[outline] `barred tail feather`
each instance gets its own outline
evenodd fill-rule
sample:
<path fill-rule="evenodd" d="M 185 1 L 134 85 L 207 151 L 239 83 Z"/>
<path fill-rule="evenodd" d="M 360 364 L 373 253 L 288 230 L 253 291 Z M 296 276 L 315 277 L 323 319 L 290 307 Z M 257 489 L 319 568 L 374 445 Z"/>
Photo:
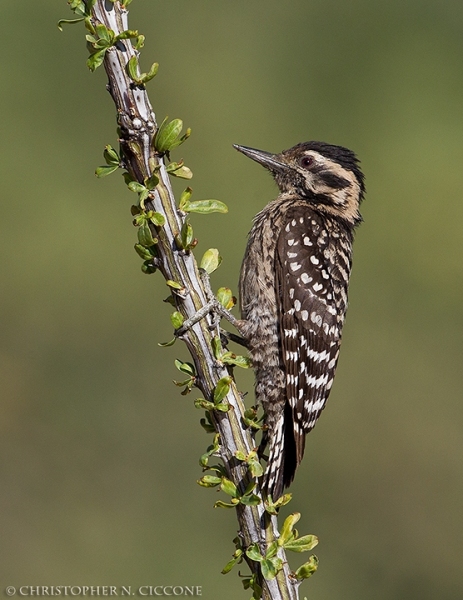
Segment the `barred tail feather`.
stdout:
<path fill-rule="evenodd" d="M 275 501 L 283 494 L 284 488 L 288 487 L 294 478 L 295 472 L 300 460 L 298 460 L 292 418 L 292 410 L 287 402 L 284 411 L 280 416 L 269 436 L 269 456 L 266 469 L 263 478 L 263 490 L 267 494 Z"/>

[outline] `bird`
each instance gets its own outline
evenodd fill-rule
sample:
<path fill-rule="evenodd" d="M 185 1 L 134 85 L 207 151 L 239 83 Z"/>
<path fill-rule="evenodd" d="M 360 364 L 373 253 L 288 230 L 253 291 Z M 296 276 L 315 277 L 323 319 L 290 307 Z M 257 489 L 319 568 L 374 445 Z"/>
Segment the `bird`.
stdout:
<path fill-rule="evenodd" d="M 279 189 L 278 197 L 270 202 L 254 218 L 241 268 L 239 282 L 241 319 L 240 329 L 247 342 L 255 374 L 255 394 L 264 411 L 264 431 L 260 449 L 268 448 L 268 458 L 262 481 L 262 490 L 275 501 L 291 483 L 304 454 L 306 436 L 313 428 L 324 408 L 332 386 L 337 363 L 348 300 L 348 287 L 351 270 L 354 230 L 362 220 L 359 209 L 365 194 L 365 183 L 359 160 L 354 152 L 344 147 L 316 141 L 308 141 L 276 154 L 234 144 L 235 149 L 265 167 L 272 175 Z"/>

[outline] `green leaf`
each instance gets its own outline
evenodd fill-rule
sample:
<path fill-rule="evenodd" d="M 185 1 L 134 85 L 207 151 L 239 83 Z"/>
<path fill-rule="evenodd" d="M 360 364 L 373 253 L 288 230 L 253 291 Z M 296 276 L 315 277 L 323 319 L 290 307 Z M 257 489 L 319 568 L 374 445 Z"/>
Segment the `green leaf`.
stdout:
<path fill-rule="evenodd" d="M 140 244 L 135 244 L 134 248 L 138 255 L 145 261 L 152 260 L 153 256 L 149 250 Z"/>
<path fill-rule="evenodd" d="M 211 475 L 206 475 L 201 478 L 196 482 L 203 487 L 215 487 L 221 484 L 221 478 Z"/>
<path fill-rule="evenodd" d="M 218 249 L 212 248 L 206 251 L 201 259 L 200 268 L 207 272 L 209 274 L 213 273 L 219 266 L 222 262 L 222 258 L 219 254 Z"/>
<path fill-rule="evenodd" d="M 63 31 L 62 26 L 63 24 L 67 24 L 70 25 L 75 24 L 81 22 L 85 20 L 85 17 L 80 17 L 82 18 L 72 19 L 63 19 L 59 20 L 57 25 L 59 30 L 62 31 Z"/>
<path fill-rule="evenodd" d="M 221 481 L 221 490 L 223 491 L 234 498 L 239 498 L 239 496 L 237 488 L 235 484 L 230 480 L 225 477 L 223 477 Z"/>
<path fill-rule="evenodd" d="M 128 187 L 131 191 L 137 193 L 141 193 L 148 189 L 142 184 L 136 181 L 132 180 L 131 180 L 127 183 Z"/>
<path fill-rule="evenodd" d="M 170 315 L 171 322 L 174 328 L 175 329 L 179 329 L 182 325 L 184 321 L 184 317 L 183 316 L 180 312 L 176 311 L 174 313 Z"/>
<path fill-rule="evenodd" d="M 120 162 L 120 158 L 117 152 L 110 145 L 106 145 L 103 153 L 105 160 L 108 165 L 115 166 L 119 167 Z"/>
<path fill-rule="evenodd" d="M 166 221 L 165 216 L 160 213 L 151 211 L 148 213 L 150 221 L 156 226 L 160 227 L 164 226 Z"/>
<path fill-rule="evenodd" d="M 213 399 L 215 404 L 220 403 L 225 397 L 228 393 L 230 389 L 230 385 L 232 381 L 232 376 L 227 376 L 220 379 L 215 387 L 214 392 Z"/>
<path fill-rule="evenodd" d="M 249 468 L 250 471 L 252 476 L 257 478 L 263 475 L 263 468 L 261 464 L 259 463 L 257 459 L 255 460 L 251 460 L 248 462 Z"/>
<path fill-rule="evenodd" d="M 144 184 L 145 182 L 145 187 L 150 190 L 154 189 L 159 183 L 159 178 L 154 172 L 150 177 L 145 179 Z"/>
<path fill-rule="evenodd" d="M 282 528 L 281 529 L 280 536 L 278 542 L 280 546 L 285 546 L 290 540 L 294 539 L 294 533 L 293 529 L 295 524 L 299 521 L 301 516 L 300 513 L 296 512 L 288 516 L 285 520 Z"/>
<path fill-rule="evenodd" d="M 81 0 L 68 0 L 68 2 L 70 9 L 74 11 L 74 12 L 78 10 L 79 11 L 85 12 L 86 6 L 85 8 L 85 3 Z"/>
<path fill-rule="evenodd" d="M 192 171 L 187 167 L 185 165 L 174 171 L 170 172 L 170 174 L 176 177 L 184 179 L 190 179 L 194 176 L 193 175 Z"/>
<path fill-rule="evenodd" d="M 318 538 L 314 535 L 305 535 L 293 540 L 290 540 L 284 544 L 284 548 L 291 551 L 296 552 L 304 552 L 312 550 L 318 543 Z"/>
<path fill-rule="evenodd" d="M 222 355 L 220 359 L 224 364 L 228 364 L 237 366 L 243 368 L 250 368 L 252 365 L 251 359 L 240 355 L 236 355 L 230 352 L 227 352 Z M 260 426 L 257 428 L 261 428 Z"/>
<path fill-rule="evenodd" d="M 246 555 L 252 560 L 256 562 L 261 562 L 265 559 L 264 558 L 261 554 L 258 546 L 257 543 L 253 543 L 246 551 Z"/>
<path fill-rule="evenodd" d="M 272 515 L 277 515 L 279 510 L 282 506 L 286 505 L 290 502 L 292 498 L 292 494 L 288 493 L 282 496 L 275 502 L 271 501 L 270 499 L 266 500 L 265 504 L 265 508 L 268 513 Z"/>
<path fill-rule="evenodd" d="M 236 502 L 232 503 L 227 503 L 220 500 L 216 502 L 215 501 L 214 508 L 235 508 L 236 504 Z"/>
<path fill-rule="evenodd" d="M 95 171 L 95 175 L 99 178 L 102 178 L 108 176 L 119 168 L 119 165 L 112 166 L 106 165 L 108 166 L 103 166 L 97 167 Z"/>
<path fill-rule="evenodd" d="M 192 212 L 204 214 L 208 214 L 216 212 L 221 213 L 228 213 L 228 207 L 222 202 L 217 200 L 211 199 L 206 199 L 208 200 L 185 201 L 181 209 L 185 212 Z M 177 171 L 175 174 L 176 176 L 180 176 Z"/>
<path fill-rule="evenodd" d="M 182 193 L 180 197 L 179 204 L 179 209 L 183 211 L 183 205 L 187 202 L 188 202 L 192 195 L 192 189 L 188 186 Z"/>
<path fill-rule="evenodd" d="M 99 38 L 107 42 L 111 42 L 114 40 L 115 34 L 112 30 L 107 28 L 104 24 L 97 24 L 95 28 Z"/>
<path fill-rule="evenodd" d="M 105 56 L 107 48 L 103 48 L 103 49 L 97 51 L 89 56 L 86 63 L 88 67 L 92 72 L 96 70 L 103 63 Z"/>
<path fill-rule="evenodd" d="M 142 265 L 141 269 L 144 274 L 151 274 L 155 272 L 156 272 L 156 268 L 153 264 L 152 261 L 145 261 Z"/>
<path fill-rule="evenodd" d="M 228 562 L 222 570 L 221 572 L 222 574 L 226 574 L 231 571 L 234 566 L 238 563 L 242 561 L 243 550 L 239 549 L 235 552 L 235 553 L 233 558 Z"/>
<path fill-rule="evenodd" d="M 200 424 L 206 432 L 207 433 L 215 433 L 215 429 L 210 419 L 210 414 L 206 412 L 206 418 L 204 418 L 200 419 Z"/>
<path fill-rule="evenodd" d="M 158 343 L 158 346 L 163 347 L 168 347 L 173 346 L 177 339 L 177 338 L 174 337 L 171 341 L 162 343 Z"/>
<path fill-rule="evenodd" d="M 301 581 L 310 577 L 317 571 L 318 567 L 318 559 L 316 555 L 312 555 L 307 562 L 302 565 L 296 570 L 295 575 L 297 579 Z"/>
<path fill-rule="evenodd" d="M 283 566 L 283 561 L 277 557 L 272 559 L 264 559 L 261 563 L 261 571 L 263 576 L 266 580 L 270 580 L 274 579 Z"/>
<path fill-rule="evenodd" d="M 159 68 L 159 64 L 157 63 L 153 63 L 150 69 L 147 73 L 142 73 L 140 76 L 140 80 L 141 84 L 145 84 L 151 80 L 155 77 L 157 73 Z"/>
<path fill-rule="evenodd" d="M 188 362 L 183 362 L 177 359 L 173 362 L 178 370 L 190 376 L 195 377 L 196 375 L 196 370 L 193 364 Z"/>
<path fill-rule="evenodd" d="M 204 468 L 208 466 L 208 462 L 210 457 L 214 454 L 218 452 L 220 447 L 219 444 L 219 434 L 216 434 L 214 437 L 213 443 L 208 447 L 206 453 L 201 456 L 200 461 L 200 466 L 204 467 Z"/>
<path fill-rule="evenodd" d="M 139 77 L 138 60 L 137 56 L 132 56 L 127 63 L 126 68 L 127 73 L 132 80 L 136 82 L 138 81 Z"/>
<path fill-rule="evenodd" d="M 184 286 L 181 284 L 172 280 L 166 280 L 166 285 L 171 288 L 177 290 L 184 290 Z"/>
<path fill-rule="evenodd" d="M 222 354 L 222 346 L 220 338 L 220 336 L 214 336 L 214 337 L 211 342 L 211 344 L 214 356 L 219 361 Z"/>
<path fill-rule="evenodd" d="M 114 42 L 121 40 L 131 39 L 135 39 L 139 37 L 139 34 L 137 30 L 125 30 L 119 34 L 114 38 Z"/>
<path fill-rule="evenodd" d="M 193 242 L 194 238 L 193 228 L 189 222 L 186 220 L 182 227 L 181 234 L 181 238 L 182 246 L 186 251 L 190 248 Z"/>
<path fill-rule="evenodd" d="M 269 545 L 267 549 L 265 558 L 270 559 L 277 555 L 278 549 L 278 545 L 276 541 L 274 541 Z"/>
<path fill-rule="evenodd" d="M 247 457 L 244 453 L 244 452 L 238 450 L 238 451 L 235 452 L 234 455 L 237 459 L 243 462 L 247 461 Z"/>
<path fill-rule="evenodd" d="M 226 403 L 220 403 L 216 404 L 213 404 L 214 411 L 215 410 L 217 410 L 221 412 L 229 412 L 231 408 L 230 404 Z"/>
<path fill-rule="evenodd" d="M 217 293 L 217 299 L 224 308 L 228 310 L 231 310 L 235 304 L 236 300 L 233 296 L 231 289 L 224 287 L 220 287 Z"/>
<path fill-rule="evenodd" d="M 254 494 L 245 494 L 247 495 L 243 495 L 240 499 L 240 503 L 247 506 L 256 506 L 260 504 L 262 499 L 258 496 Z"/>
<path fill-rule="evenodd" d="M 203 408 L 204 409 L 210 411 L 208 410 L 213 410 L 217 407 L 211 402 L 201 398 L 197 398 L 194 402 L 195 407 L 199 409 Z"/>
<path fill-rule="evenodd" d="M 143 48 L 145 40 L 145 36 L 140 34 L 138 37 L 134 47 L 134 49 L 138 51 L 142 49 L 140 48 Z"/>
<path fill-rule="evenodd" d="M 140 225 L 137 232 L 138 236 L 138 240 L 141 245 L 145 247 L 149 247 L 157 243 L 157 239 L 153 237 L 149 226 L 146 221 Z"/>
<path fill-rule="evenodd" d="M 180 134 L 183 127 L 183 121 L 180 119 L 175 119 L 170 122 L 167 122 L 167 116 L 161 124 L 155 136 L 155 147 L 158 152 L 162 154 L 171 150 Z"/>

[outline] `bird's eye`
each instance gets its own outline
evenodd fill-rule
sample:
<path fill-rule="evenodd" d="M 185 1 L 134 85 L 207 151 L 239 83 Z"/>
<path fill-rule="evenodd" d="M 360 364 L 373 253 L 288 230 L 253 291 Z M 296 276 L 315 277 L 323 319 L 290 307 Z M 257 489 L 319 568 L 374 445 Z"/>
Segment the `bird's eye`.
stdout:
<path fill-rule="evenodd" d="M 314 158 L 311 156 L 305 156 L 300 160 L 300 164 L 303 168 L 307 168 L 311 167 L 314 163 Z"/>

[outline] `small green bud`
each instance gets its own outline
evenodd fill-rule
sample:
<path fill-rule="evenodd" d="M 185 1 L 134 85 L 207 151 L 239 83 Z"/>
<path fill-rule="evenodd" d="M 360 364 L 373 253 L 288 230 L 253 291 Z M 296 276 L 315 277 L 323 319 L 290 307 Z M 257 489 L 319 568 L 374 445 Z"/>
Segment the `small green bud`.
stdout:
<path fill-rule="evenodd" d="M 298 580 L 301 581 L 310 577 L 317 571 L 318 567 L 318 559 L 316 555 L 312 555 L 307 562 L 302 565 L 296 570 L 295 575 Z"/>
<path fill-rule="evenodd" d="M 184 317 L 183 316 L 180 312 L 176 311 L 170 316 L 170 317 L 172 325 L 173 325 L 174 329 L 179 329 L 182 325 L 184 321 Z"/>

